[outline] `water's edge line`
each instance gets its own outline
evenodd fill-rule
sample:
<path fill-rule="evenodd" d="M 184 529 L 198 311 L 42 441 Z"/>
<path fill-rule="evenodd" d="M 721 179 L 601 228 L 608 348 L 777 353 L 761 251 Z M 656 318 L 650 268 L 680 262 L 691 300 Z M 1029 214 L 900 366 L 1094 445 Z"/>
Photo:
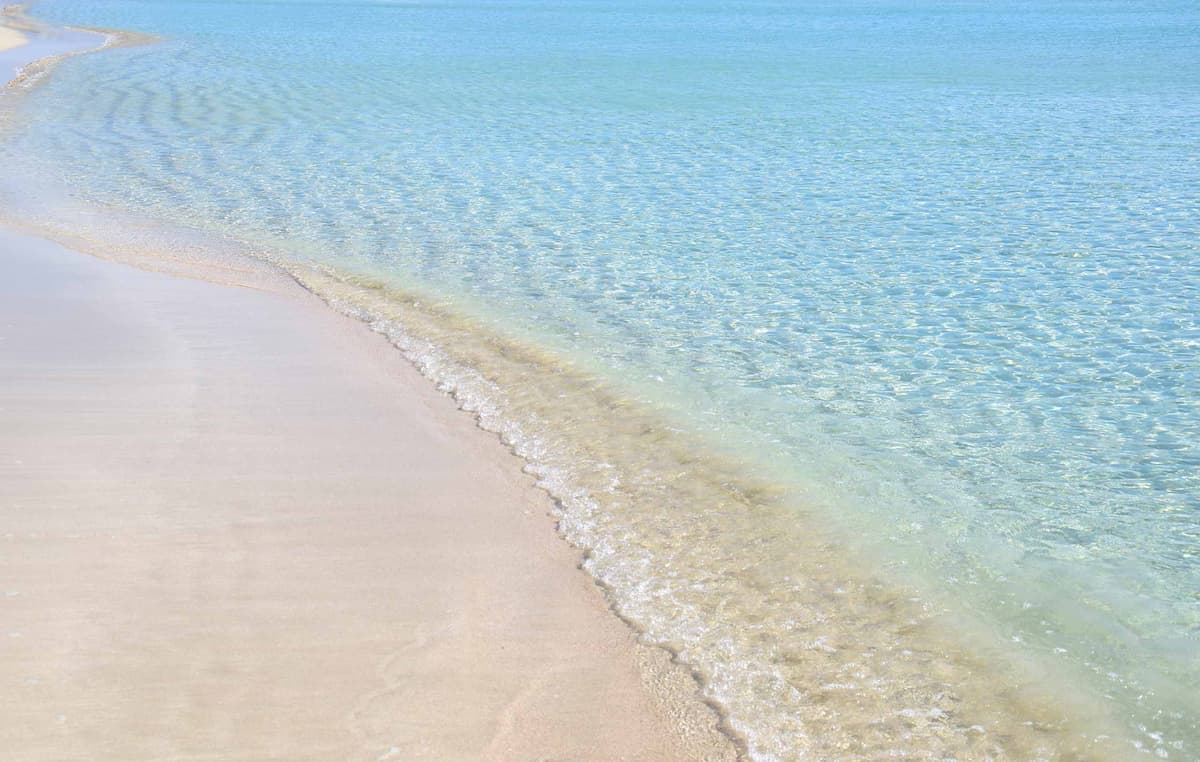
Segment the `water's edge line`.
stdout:
<path fill-rule="evenodd" d="M 708 681 L 704 674 L 681 657 L 678 649 L 649 637 L 645 628 L 621 612 L 612 587 L 587 570 L 585 563 L 592 552 L 591 548 L 573 541 L 566 535 L 561 518 L 552 516 L 555 535 L 578 553 L 580 560 L 574 565 L 599 591 L 609 612 L 630 630 L 639 645 L 659 650 L 666 654 L 669 663 L 689 676 L 696 687 L 691 698 L 714 714 L 716 730 L 731 744 L 739 762 L 751 761 L 747 739 L 734 727 L 728 708 L 707 694 Z M 567 511 L 562 499 L 530 471 L 532 464 L 501 432 L 486 425 L 480 412 L 469 409 L 461 396 L 453 390 L 447 390 L 424 370 L 415 358 L 396 344 L 383 330 L 376 328 L 368 317 L 361 317 L 339 308 L 308 285 L 296 274 L 276 262 L 255 259 L 250 262 L 268 270 L 271 275 L 297 287 L 304 295 L 338 316 L 361 324 L 381 338 L 436 391 L 453 400 L 456 412 L 469 416 L 475 428 L 493 438 L 504 451 L 519 461 L 521 473 L 534 476 L 534 486 L 548 497 L 560 517 Z M 0 227 L 53 242 L 77 254 L 149 272 L 200 281 L 223 287 L 242 288 L 267 292 L 273 290 L 248 283 L 218 278 L 186 267 L 197 263 L 181 260 L 186 268 L 158 267 L 153 260 L 132 261 L 124 257 L 109 256 L 78 238 L 38 226 L 27 225 L 6 216 L 0 216 Z"/>
<path fill-rule="evenodd" d="M 666 652 L 669 662 L 689 674 L 698 688 L 694 697 L 716 715 L 718 731 L 733 745 L 739 760 L 751 760 L 747 739 L 732 725 L 732 719 L 726 707 L 707 693 L 708 681 L 705 675 L 682 658 L 678 649 L 649 637 L 645 628 L 621 611 L 612 587 L 587 570 L 585 563 L 593 549 L 572 541 L 565 532 L 561 518 L 555 517 L 554 522 L 555 532 L 562 541 L 579 552 L 581 560 L 575 565 L 601 593 L 609 611 L 635 634 L 639 643 Z M 535 486 L 548 496 L 560 516 L 567 513 L 563 498 L 529 470 L 534 464 L 519 452 L 515 443 L 506 440 L 502 432 L 487 426 L 481 413 L 468 408 L 468 404 L 455 389 L 445 390 L 440 383 L 426 372 L 417 358 L 396 344 L 387 333 L 369 320 L 342 309 L 304 282 L 300 276 L 281 265 L 275 264 L 291 281 L 336 313 L 362 323 L 392 346 L 418 373 L 438 390 L 454 400 L 457 411 L 470 416 L 476 428 L 492 436 L 502 448 L 523 464 L 522 473 L 535 476 Z"/>
<path fill-rule="evenodd" d="M 690 676 L 695 686 L 692 698 L 715 715 L 715 729 L 732 745 L 738 760 L 751 760 L 747 739 L 733 726 L 729 710 L 707 694 L 707 678 L 696 668 L 682 659 L 678 649 L 647 637 L 646 630 L 620 611 L 611 587 L 588 571 L 584 563 L 592 550 L 572 541 L 566 535 L 560 518 L 554 518 L 554 530 L 560 540 L 579 552 L 581 559 L 575 566 L 600 592 L 608 610 L 634 634 L 638 644 L 665 652 L 670 664 Z M 17 74 L 0 89 L 0 97 L 9 100 L 14 93 L 27 91 L 45 82 L 59 64 L 72 57 L 118 48 L 153 44 L 160 41 L 159 37 L 133 31 L 71 26 L 62 29 L 104 35 L 101 45 L 33 59 L 21 66 Z M 468 410 L 463 399 L 453 391 L 446 391 L 422 369 L 419 363 L 364 318 L 348 314 L 303 282 L 299 276 L 280 263 L 264 258 L 251 259 L 247 254 L 247 263 L 266 268 L 295 285 L 334 313 L 363 324 L 382 338 L 437 391 L 450 397 L 454 402 L 457 411 L 470 416 L 476 428 L 495 438 L 504 450 L 520 461 L 522 473 L 530 474 L 531 461 L 519 454 L 512 443 L 506 442 L 501 432 L 488 428 L 479 412 Z M 147 271 L 200 280 L 227 287 L 256 288 L 251 284 L 216 279 L 199 272 L 176 268 L 166 269 L 153 267 L 149 261 L 137 262 L 118 257 L 106 256 L 80 239 L 46 228 L 29 226 L 2 214 L 0 221 L 5 227 L 52 241 L 74 252 Z M 43 29 L 46 25 L 27 13 L 34 2 L 0 7 L 0 25 L 10 17 Z M 547 495 L 561 516 L 565 508 L 561 498 L 536 478 L 535 487 Z"/>
<path fill-rule="evenodd" d="M 63 30 L 99 35 L 105 39 L 98 45 L 32 59 L 18 67 L 16 76 L 4 83 L 4 91 L 26 91 L 39 84 L 49 77 L 57 65 L 69 58 L 110 49 L 151 44 L 159 40 L 156 36 L 125 30 L 75 26 L 53 27 L 28 14 L 35 2 L 0 6 L 0 24 L 25 32 L 35 32 L 55 28 Z M 32 41 L 28 40 L 21 47 L 32 46 Z"/>

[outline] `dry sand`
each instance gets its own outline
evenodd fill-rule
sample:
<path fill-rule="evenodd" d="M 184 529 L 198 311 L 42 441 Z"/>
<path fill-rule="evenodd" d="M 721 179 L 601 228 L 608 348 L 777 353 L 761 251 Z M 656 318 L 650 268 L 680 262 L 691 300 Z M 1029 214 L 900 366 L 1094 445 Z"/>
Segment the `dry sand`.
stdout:
<path fill-rule="evenodd" d="M 24 35 L 13 29 L 0 25 L 0 51 L 13 49 L 26 43 L 26 39 Z"/>
<path fill-rule="evenodd" d="M 549 501 L 520 470 L 521 463 L 364 326 L 338 315 L 285 279 L 256 273 L 228 276 L 257 287 L 234 287 L 153 272 L 92 258 L 25 235 L 0 230 L 0 758 L 25 760 L 730 759 L 736 755 L 690 677 L 657 649 L 641 645 L 578 566 L 578 555 L 554 531 Z"/>

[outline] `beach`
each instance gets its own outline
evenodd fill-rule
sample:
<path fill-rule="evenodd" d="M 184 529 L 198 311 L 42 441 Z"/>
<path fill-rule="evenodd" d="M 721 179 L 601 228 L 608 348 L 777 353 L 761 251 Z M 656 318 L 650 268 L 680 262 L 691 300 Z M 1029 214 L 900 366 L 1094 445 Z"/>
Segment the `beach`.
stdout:
<path fill-rule="evenodd" d="M 0 749 L 18 759 L 366 759 L 737 759 L 737 752 L 689 670 L 673 662 L 665 650 L 642 644 L 579 566 L 582 557 L 555 532 L 552 500 L 522 472 L 522 463 L 366 325 L 338 314 L 281 271 L 250 260 L 218 263 L 149 256 L 134 266 L 84 254 L 27 233 L 0 227 L 0 623 Z M 0 43 L 14 74 L 34 59 L 71 54 L 104 39 L 84 31 L 26 36 L 0 25 Z"/>
<path fill-rule="evenodd" d="M 580 556 L 555 534 L 549 498 L 521 473 L 521 463 L 363 325 L 337 315 L 295 284 L 265 271 L 227 272 L 221 285 L 140 270 L 82 255 L 43 240 L 0 231 L 0 499 L 5 521 L 0 570 L 4 633 L 0 645 L 0 746 L 19 759 L 733 759 L 690 675 L 658 649 L 640 645 L 578 566 Z"/>
<path fill-rule="evenodd" d="M 8 50 L 23 45 L 26 41 L 23 35 L 15 30 L 4 27 L 0 27 L 0 51 Z"/>
<path fill-rule="evenodd" d="M 1194 759 L 1200 748 L 1200 598 L 1196 590 L 1200 507 L 1198 164 L 1197 8 L 1181 0 L 1123 9 L 1095 0 L 1060 7 L 1003 0 L 994 4 L 691 2 L 287 3 L 58 0 L 3 9 L 0 29 L 0 297 L 0 683 L 0 748 L 24 758 L 703 759 Z"/>

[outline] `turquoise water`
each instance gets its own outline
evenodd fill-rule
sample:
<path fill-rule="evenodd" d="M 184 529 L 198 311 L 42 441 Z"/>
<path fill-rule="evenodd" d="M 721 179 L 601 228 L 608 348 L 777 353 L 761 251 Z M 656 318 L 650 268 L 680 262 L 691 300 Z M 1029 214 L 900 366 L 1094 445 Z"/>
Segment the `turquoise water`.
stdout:
<path fill-rule="evenodd" d="M 695 665 L 756 758 L 930 756 L 1153 754 L 1174 759 L 1200 758 L 1200 332 L 1200 11 L 1190 2 L 475 2 L 203 2 L 52 0 L 33 9 L 47 21 L 153 32 L 160 42 L 71 60 L 23 103 L 24 125 L 3 147 L 5 183 L 23 194 L 120 209 L 237 240 L 290 262 L 337 268 L 335 304 L 376 324 L 507 438 L 562 501 L 567 536 L 592 550 L 591 568 L 629 619 Z M 781 494 L 736 514 L 711 493 L 670 476 L 678 462 L 630 456 L 611 410 L 632 405 L 689 444 L 737 461 L 735 470 Z M 345 285 L 356 274 L 434 301 L 480 334 L 527 348 L 530 370 L 464 348 L 436 326 L 420 332 Z M 1012 734 L 964 719 L 930 696 L 984 693 L 1016 663 L 1026 671 L 1000 694 L 1067 691 L 1087 723 L 1031 717 L 1021 700 L 976 712 L 998 724 L 1054 726 L 1023 746 L 1005 747 Z M 919 599 L 920 636 L 846 604 L 838 596 L 895 585 L 880 608 Z M 878 657 L 813 665 L 875 627 L 898 633 Z M 545 367 L 564 368 L 620 403 L 591 405 Z M 906 661 L 916 644 L 946 657 L 951 677 Z M 818 712 L 840 689 L 860 711 Z M 822 579 L 827 593 L 805 593 L 803 579 Z M 679 532 L 688 549 L 660 539 Z"/>

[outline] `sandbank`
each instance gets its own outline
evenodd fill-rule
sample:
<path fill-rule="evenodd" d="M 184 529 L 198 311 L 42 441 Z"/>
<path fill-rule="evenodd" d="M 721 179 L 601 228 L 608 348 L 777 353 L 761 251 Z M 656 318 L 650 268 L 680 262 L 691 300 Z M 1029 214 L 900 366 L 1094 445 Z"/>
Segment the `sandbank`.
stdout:
<path fill-rule="evenodd" d="M 555 533 L 548 497 L 521 470 L 521 463 L 365 326 L 337 314 L 286 278 L 258 265 L 224 271 L 225 285 L 106 262 L 24 234 L 0 229 L 0 746 L 15 759 L 320 759 L 733 759 L 737 755 L 688 673 L 661 650 L 640 643 L 578 566 L 580 556 Z"/>

